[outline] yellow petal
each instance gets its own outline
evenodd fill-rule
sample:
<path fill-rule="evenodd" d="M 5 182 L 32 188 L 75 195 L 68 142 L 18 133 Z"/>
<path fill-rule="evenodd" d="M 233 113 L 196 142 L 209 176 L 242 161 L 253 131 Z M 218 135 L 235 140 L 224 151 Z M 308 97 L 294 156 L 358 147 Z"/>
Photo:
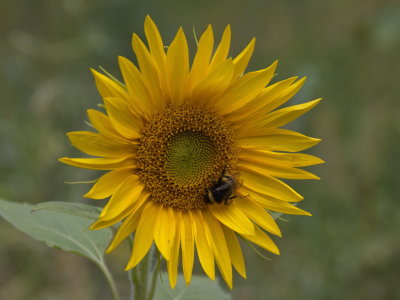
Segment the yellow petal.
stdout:
<path fill-rule="evenodd" d="M 301 88 L 304 84 L 306 79 L 306 77 L 304 77 L 292 84 L 281 93 L 278 97 L 267 102 L 267 104 L 263 107 L 261 111 L 259 111 L 265 114 L 280 106 L 286 102 L 294 96 Z"/>
<path fill-rule="evenodd" d="M 179 211 L 174 211 L 174 217 L 176 221 L 175 235 L 173 243 L 171 247 L 171 251 L 169 256 L 170 258 L 167 262 L 167 267 L 169 279 L 170 284 L 171 288 L 175 288 L 177 279 L 177 272 L 179 261 L 178 261 L 180 246 L 180 233 L 179 226 L 181 219 L 181 212 Z"/>
<path fill-rule="evenodd" d="M 128 140 L 119 134 L 114 128 L 111 123 L 108 116 L 101 112 L 97 110 L 92 109 L 88 109 L 87 112 L 90 123 L 92 124 L 101 135 L 112 140 L 116 140 L 123 143 L 127 143 L 129 141 Z"/>
<path fill-rule="evenodd" d="M 264 208 L 246 197 L 237 199 L 237 205 L 239 209 L 245 213 L 248 217 L 265 230 L 273 234 L 278 236 L 282 236 L 280 230 L 278 226 L 270 214 L 266 212 Z"/>
<path fill-rule="evenodd" d="M 290 122 L 299 117 L 311 109 L 318 104 L 321 100 L 321 98 L 305 103 L 288 107 L 272 112 L 265 116 L 265 120 L 257 124 L 261 127 L 279 127 L 285 125 Z"/>
<path fill-rule="evenodd" d="M 245 265 L 240 245 L 237 238 L 235 233 L 231 230 L 225 226 L 222 226 L 222 227 L 226 240 L 232 262 L 233 265 L 240 275 L 244 278 L 246 278 L 246 274 Z"/>
<path fill-rule="evenodd" d="M 252 149 L 241 149 L 239 159 L 246 157 L 253 157 L 259 162 L 263 164 L 270 163 L 276 165 L 282 165 L 290 167 L 302 167 L 307 166 L 324 163 L 322 159 L 311 155 L 300 153 L 281 153 L 269 151 L 260 151 Z"/>
<path fill-rule="evenodd" d="M 135 202 L 131 203 L 123 210 L 122 210 L 117 214 L 113 217 L 109 217 L 107 214 L 99 217 L 99 219 L 94 223 L 90 226 L 90 229 L 95 230 L 110 227 L 118 223 L 125 218 L 130 215 L 140 211 L 142 210 L 147 198 L 151 195 L 147 192 L 143 191 Z"/>
<path fill-rule="evenodd" d="M 237 232 L 245 234 L 250 234 L 250 235 L 254 233 L 254 225 L 245 214 L 241 211 L 239 207 L 234 200 L 230 205 L 209 205 L 209 209 L 213 216 L 226 226 L 231 229 Z"/>
<path fill-rule="evenodd" d="M 129 139 L 136 139 L 141 137 L 142 123 L 138 116 L 134 114 L 127 102 L 122 100 L 118 98 L 105 98 L 104 100 L 105 106 L 109 116 L 110 120 L 114 127 L 120 134 Z"/>
<path fill-rule="evenodd" d="M 135 112 L 140 112 L 144 116 L 148 118 L 153 112 L 152 99 L 146 85 L 143 80 L 142 76 L 136 66 L 130 61 L 120 55 L 119 60 L 119 65 L 126 85 L 130 96 L 130 102 L 132 107 Z"/>
<path fill-rule="evenodd" d="M 221 97 L 231 83 L 233 72 L 233 64 L 232 59 L 228 59 L 222 63 L 212 71 L 205 76 L 205 78 L 194 87 L 192 94 L 193 94 L 192 99 L 193 102 L 203 103 L 203 104 L 207 105 L 215 103 L 215 100 Z"/>
<path fill-rule="evenodd" d="M 262 230 L 257 226 L 255 226 L 255 234 L 254 236 L 248 235 L 241 235 L 245 238 L 251 242 L 257 245 L 274 254 L 279 255 L 280 253 L 278 248 L 276 245 L 268 235 Z"/>
<path fill-rule="evenodd" d="M 182 257 L 183 271 L 186 284 L 189 285 L 191 279 L 193 267 L 194 257 L 194 233 L 193 222 L 191 216 L 189 212 L 182 212 L 182 218 L 180 224 L 181 245 L 182 249 Z"/>
<path fill-rule="evenodd" d="M 277 64 L 277 60 L 269 67 L 265 69 L 259 71 L 251 72 L 247 73 L 238 79 L 232 87 L 222 99 L 216 103 L 217 108 L 220 114 L 225 115 L 240 109 L 262 92 L 264 87 L 267 85 L 272 78 Z"/>
<path fill-rule="evenodd" d="M 213 49 L 214 41 L 212 26 L 210 24 L 200 38 L 197 50 L 195 55 L 190 74 L 190 85 L 192 86 L 199 82 L 204 78 L 207 73 L 210 60 Z"/>
<path fill-rule="evenodd" d="M 136 161 L 133 157 L 123 158 L 72 158 L 64 157 L 59 159 L 59 161 L 69 165 L 81 168 L 97 170 L 110 170 L 120 168 L 136 168 Z"/>
<path fill-rule="evenodd" d="M 77 131 L 68 133 L 67 134 L 70 141 L 75 147 L 81 151 L 90 155 L 97 156 L 109 157 L 110 158 L 125 157 L 134 155 L 134 145 L 127 143 L 121 143 L 117 141 L 112 141 L 104 137 L 97 133 L 86 131 Z"/>
<path fill-rule="evenodd" d="M 256 171 L 241 171 L 241 175 L 244 181 L 243 186 L 258 193 L 280 199 L 290 202 L 297 202 L 303 200 L 303 197 L 296 192 L 289 186 L 281 181 L 274 178 L 266 174 L 260 173 Z"/>
<path fill-rule="evenodd" d="M 171 99 L 172 103 L 179 104 L 183 103 L 184 90 L 187 85 L 187 80 L 189 69 L 189 60 L 188 47 L 185 35 L 181 27 L 179 29 L 174 39 L 168 49 L 166 61 L 166 68 L 168 84 Z"/>
<path fill-rule="evenodd" d="M 155 220 L 157 215 L 156 211 L 157 209 L 157 204 L 153 204 L 153 201 L 149 201 L 144 208 L 142 213 L 135 233 L 135 237 L 133 246 L 132 255 L 126 267 L 126 270 L 133 268 L 140 262 L 147 253 L 151 246 L 153 241 L 153 236 Z"/>
<path fill-rule="evenodd" d="M 140 181 L 138 176 L 134 175 L 130 175 L 119 185 L 117 190 L 110 199 L 107 204 L 103 209 L 100 215 L 100 221 L 109 220 L 114 218 L 119 215 L 123 212 L 140 198 L 140 195 L 143 190 L 144 186 Z"/>
<path fill-rule="evenodd" d="M 256 39 L 254 37 L 251 41 L 243 51 L 233 60 L 234 66 L 234 73 L 233 77 L 235 78 L 241 75 L 245 70 L 253 53 Z"/>
<path fill-rule="evenodd" d="M 244 122 L 251 123 L 257 120 L 263 119 L 266 114 L 263 110 L 263 108 L 280 96 L 298 77 L 293 77 L 288 79 L 287 79 L 268 86 L 262 90 L 262 92 L 249 102 L 240 109 L 232 112 L 225 116 L 230 121 L 237 127 L 242 128 L 243 126 L 247 129 L 252 127 L 252 124 L 244 124 Z M 252 120 L 252 122 L 247 122 L 247 120 Z M 277 64 L 274 63 L 276 67 Z"/>
<path fill-rule="evenodd" d="M 139 37 L 135 34 L 133 34 L 132 41 L 132 46 L 136 56 L 143 79 L 152 98 L 152 104 L 155 110 L 164 105 L 163 101 L 165 100 L 161 87 L 161 84 L 159 70 L 155 62 L 153 57 Z"/>
<path fill-rule="evenodd" d="M 314 146 L 321 141 L 320 139 L 312 138 L 304 135 L 297 132 L 292 131 L 283 129 L 267 128 L 258 128 L 253 130 L 245 132 L 238 136 L 239 146 L 243 148 L 256 148 L 264 150 L 295 152 L 301 151 Z"/>
<path fill-rule="evenodd" d="M 241 156 L 238 165 L 238 170 L 255 170 L 261 173 L 266 173 L 276 178 L 293 179 L 320 179 L 319 177 L 311 173 L 304 170 L 271 163 L 258 158 L 259 157 L 247 156 Z"/>
<path fill-rule="evenodd" d="M 114 237 L 112 241 L 108 247 L 106 251 L 106 253 L 110 253 L 111 252 L 126 238 L 134 231 L 136 230 L 138 223 L 140 219 L 141 211 L 143 210 L 138 210 L 138 211 L 128 216 L 122 223 Z"/>
<path fill-rule="evenodd" d="M 214 256 L 220 271 L 228 287 L 232 289 L 232 267 L 226 240 L 220 225 L 218 221 L 211 215 L 209 211 L 203 210 L 204 225 L 206 234 L 213 250 Z"/>
<path fill-rule="evenodd" d="M 175 226 L 175 219 L 172 210 L 172 208 L 168 207 L 164 207 L 160 205 L 158 208 L 158 216 L 156 219 L 154 227 L 154 240 L 156 245 L 160 252 L 166 260 L 170 260 L 170 253 L 172 244 L 174 240 L 176 224 Z"/>
<path fill-rule="evenodd" d="M 297 77 L 293 77 L 282 81 L 268 87 L 258 96 L 254 100 L 250 102 L 250 106 L 246 106 L 239 110 L 235 116 L 230 116 L 229 119 L 231 122 L 235 122 L 238 130 L 238 134 L 243 134 L 254 128 L 260 128 L 259 124 L 264 122 L 267 114 L 287 101 L 297 93 L 304 83 L 306 78 L 305 77 L 295 82 L 294 82 Z M 250 122 L 245 122 L 242 120 L 253 120 Z M 242 116 L 238 115 L 242 112 Z"/>
<path fill-rule="evenodd" d="M 222 36 L 221 41 L 219 44 L 213 57 L 210 64 L 210 69 L 212 69 L 216 66 L 223 62 L 226 59 L 229 52 L 230 45 L 231 39 L 231 30 L 230 25 L 227 25 Z"/>
<path fill-rule="evenodd" d="M 122 182 L 128 177 L 134 173 L 133 169 L 117 169 L 109 172 L 100 177 L 90 190 L 90 191 L 83 196 L 86 198 L 99 199 L 103 199 L 108 197 L 112 195 L 120 184 Z"/>
<path fill-rule="evenodd" d="M 150 51 L 155 60 L 156 61 L 159 68 L 160 69 L 164 68 L 165 60 L 165 55 L 164 46 L 161 35 L 160 34 L 157 27 L 152 19 L 147 15 L 145 19 L 145 33 L 149 46 Z"/>
<path fill-rule="evenodd" d="M 195 238 L 198 256 L 203 269 L 209 278 L 213 280 L 215 279 L 215 268 L 214 257 L 211 246 L 207 239 L 205 232 L 205 229 L 203 225 L 204 221 L 202 216 L 199 211 L 194 211 L 196 212 L 192 212 L 193 218 L 195 225 L 196 229 L 195 234 L 196 232 Z"/>
<path fill-rule="evenodd" d="M 128 99 L 127 91 L 111 79 L 93 69 L 91 69 L 91 71 L 95 79 L 95 82 L 98 90 L 100 94 L 103 98 L 108 97 L 118 97 L 124 99 Z"/>
<path fill-rule="evenodd" d="M 242 187 L 235 192 L 242 197 L 249 197 L 263 207 L 271 211 L 279 212 L 289 214 L 298 215 L 302 215 L 311 216 L 311 214 L 299 208 L 288 202 L 274 198 L 270 196 L 263 195 L 255 192 L 244 187 Z"/>

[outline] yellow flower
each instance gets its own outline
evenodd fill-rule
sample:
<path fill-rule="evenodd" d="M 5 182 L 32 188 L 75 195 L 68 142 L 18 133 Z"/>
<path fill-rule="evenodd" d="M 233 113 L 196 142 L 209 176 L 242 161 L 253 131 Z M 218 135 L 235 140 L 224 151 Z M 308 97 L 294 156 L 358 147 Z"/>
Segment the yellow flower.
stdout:
<path fill-rule="evenodd" d="M 318 179 L 318 177 L 298 167 L 322 163 L 319 158 L 297 152 L 316 145 L 320 140 L 280 128 L 314 107 L 321 99 L 276 110 L 298 92 L 306 79 L 290 78 L 268 86 L 278 62 L 262 70 L 244 73 L 254 48 L 255 39 L 235 58 L 228 57 L 231 37 L 230 25 L 226 27 L 221 40 L 213 54 L 214 39 L 211 25 L 201 35 L 193 62 L 190 67 L 188 47 L 184 31 L 180 28 L 169 47 L 165 47 L 159 32 L 151 18 L 147 17 L 144 25 L 148 46 L 134 33 L 132 44 L 139 67 L 123 57 L 118 57 L 124 84 L 111 77 L 92 70 L 106 113 L 89 108 L 87 117 L 98 132 L 84 131 L 71 132 L 67 136 L 76 148 L 94 157 L 90 158 L 60 158 L 62 162 L 76 167 L 109 171 L 99 178 L 85 197 L 96 199 L 110 198 L 91 229 L 99 229 L 122 223 L 107 251 L 111 251 L 123 240 L 135 231 L 132 255 L 125 269 L 134 268 L 144 257 L 154 242 L 167 264 L 171 288 L 176 285 L 179 252 L 182 256 L 183 273 L 187 284 L 191 279 L 195 249 L 205 272 L 211 279 L 215 279 L 215 261 L 228 286 L 232 289 L 232 266 L 245 278 L 246 272 L 238 236 L 278 255 L 278 248 L 266 232 L 277 236 L 281 233 L 270 212 L 304 215 L 311 215 L 291 203 L 300 201 L 304 198 L 279 179 Z"/>

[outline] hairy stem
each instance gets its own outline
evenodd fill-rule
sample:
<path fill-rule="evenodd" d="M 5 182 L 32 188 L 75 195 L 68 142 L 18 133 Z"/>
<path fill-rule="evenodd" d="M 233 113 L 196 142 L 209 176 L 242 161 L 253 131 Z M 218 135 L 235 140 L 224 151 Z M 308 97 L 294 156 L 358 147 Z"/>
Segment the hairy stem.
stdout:
<path fill-rule="evenodd" d="M 149 293 L 148 295 L 147 300 L 153 300 L 154 295 L 157 282 L 157 276 L 159 273 L 161 261 L 160 253 L 156 250 L 153 252 L 155 252 L 157 256 L 157 260 L 156 265 L 153 271 L 151 283 Z"/>

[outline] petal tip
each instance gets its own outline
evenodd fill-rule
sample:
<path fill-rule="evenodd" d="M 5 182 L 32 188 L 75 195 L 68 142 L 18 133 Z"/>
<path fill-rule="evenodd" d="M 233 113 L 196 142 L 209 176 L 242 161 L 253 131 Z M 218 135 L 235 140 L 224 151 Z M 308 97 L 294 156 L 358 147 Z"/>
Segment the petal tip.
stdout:
<path fill-rule="evenodd" d="M 60 162 L 65 163 L 66 163 L 66 160 L 67 162 L 69 158 L 67 157 L 63 157 L 61 158 L 56 159 Z"/>
<path fill-rule="evenodd" d="M 128 271 L 133 268 L 129 266 L 129 264 L 125 267 L 124 271 Z"/>
<path fill-rule="evenodd" d="M 303 83 L 307 80 L 307 76 L 303 76 L 305 77 L 300 78 L 297 83 L 298 84 L 302 84 L 300 85 L 305 84 Z"/>
<path fill-rule="evenodd" d="M 184 31 L 182 26 L 180 26 L 178 30 L 177 34 L 182 35 L 183 34 L 184 36 Z"/>
<path fill-rule="evenodd" d="M 139 37 L 136 33 L 133 33 L 132 36 L 132 43 L 136 44 L 137 43 L 141 41 Z"/>
<path fill-rule="evenodd" d="M 323 100 L 322 96 L 321 98 L 316 99 L 313 101 L 317 103 L 317 104 Z"/>
<path fill-rule="evenodd" d="M 125 268 L 125 271 L 127 271 L 135 267 L 136 267 L 136 265 L 141 261 L 137 261 L 136 258 L 131 258 L 131 260 L 130 260 Z"/>
<path fill-rule="evenodd" d="M 316 144 L 322 141 L 322 139 L 317 138 L 313 138 L 313 139 Z"/>
<path fill-rule="evenodd" d="M 91 225 L 90 225 L 89 229 L 91 230 L 95 230 L 100 229 L 98 225 L 98 221 L 96 221 L 96 222 Z"/>
<path fill-rule="evenodd" d="M 226 282 L 226 283 L 230 290 L 234 289 L 233 288 L 233 284 L 231 280 L 230 282 Z"/>

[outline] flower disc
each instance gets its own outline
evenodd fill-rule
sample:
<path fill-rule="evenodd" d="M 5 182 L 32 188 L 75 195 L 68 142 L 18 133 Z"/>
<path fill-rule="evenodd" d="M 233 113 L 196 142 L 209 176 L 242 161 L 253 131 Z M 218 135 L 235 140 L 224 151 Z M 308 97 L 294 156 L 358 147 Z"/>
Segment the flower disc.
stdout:
<path fill-rule="evenodd" d="M 137 155 L 138 173 L 147 190 L 151 192 L 152 199 L 159 204 L 185 210 L 203 208 L 206 204 L 204 200 L 205 191 L 213 182 L 218 180 L 224 170 L 229 171 L 237 162 L 238 150 L 232 132 L 226 124 L 212 110 L 186 105 L 177 106 L 169 105 L 161 112 L 155 115 L 150 122 L 144 129 L 143 134 L 139 141 Z"/>

